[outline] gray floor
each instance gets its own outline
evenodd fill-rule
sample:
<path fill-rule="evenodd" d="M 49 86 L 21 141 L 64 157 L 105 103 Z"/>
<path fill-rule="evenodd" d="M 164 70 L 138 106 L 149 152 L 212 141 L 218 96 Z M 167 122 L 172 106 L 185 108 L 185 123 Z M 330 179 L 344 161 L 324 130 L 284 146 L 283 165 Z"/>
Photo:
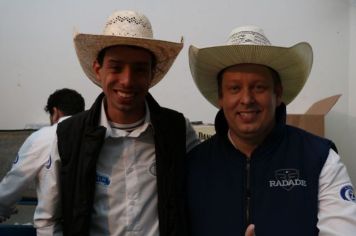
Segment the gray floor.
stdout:
<path fill-rule="evenodd" d="M 3 178 L 7 171 L 11 168 L 12 162 L 16 156 L 18 150 L 24 141 L 34 130 L 0 130 L 0 180 Z M 0 225 L 9 224 L 33 224 L 33 217 L 35 206 L 33 205 L 17 205 L 18 213 L 14 215 L 9 219 Z M 29 197 L 34 197 L 36 196 L 34 183 L 31 183 L 29 187 L 22 195 Z"/>
<path fill-rule="evenodd" d="M 22 224 L 20 225 L 27 224 L 25 225 L 33 224 L 33 216 L 35 208 L 35 206 L 31 205 L 17 205 L 18 213 L 13 215 L 12 216 L 11 218 L 1 224 L 1 225 L 18 224 Z"/>

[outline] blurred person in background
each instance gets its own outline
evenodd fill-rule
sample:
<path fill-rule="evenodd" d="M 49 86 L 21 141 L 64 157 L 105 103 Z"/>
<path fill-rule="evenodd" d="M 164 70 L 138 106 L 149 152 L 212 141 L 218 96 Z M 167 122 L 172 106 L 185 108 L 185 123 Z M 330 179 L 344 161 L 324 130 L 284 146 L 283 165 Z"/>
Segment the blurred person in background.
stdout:
<path fill-rule="evenodd" d="M 52 225 L 47 224 L 49 216 L 48 211 L 54 206 L 53 197 L 56 193 L 56 179 L 51 178 L 50 172 L 53 171 L 52 159 L 50 153 L 53 140 L 56 134 L 57 124 L 70 116 L 84 111 L 85 106 L 85 102 L 81 94 L 74 90 L 66 88 L 57 90 L 49 96 L 44 110 L 49 113 L 51 126 L 41 128 L 30 135 L 21 146 L 10 170 L 4 177 L 0 183 L 0 223 L 11 217 L 11 215 L 17 212 L 15 204 L 21 199 L 24 190 L 33 182 L 35 182 L 38 203 L 35 210 L 34 217 L 34 226 L 37 230 L 37 235 L 50 235 Z"/>

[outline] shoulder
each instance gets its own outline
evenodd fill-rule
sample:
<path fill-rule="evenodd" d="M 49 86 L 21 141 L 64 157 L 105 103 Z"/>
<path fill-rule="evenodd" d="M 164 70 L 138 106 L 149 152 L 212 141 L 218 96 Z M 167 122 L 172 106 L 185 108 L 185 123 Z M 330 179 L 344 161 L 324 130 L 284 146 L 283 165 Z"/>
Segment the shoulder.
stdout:
<path fill-rule="evenodd" d="M 197 177 L 202 178 L 202 176 L 206 176 L 202 179 L 211 175 L 211 171 L 215 170 L 219 171 L 223 169 L 217 168 L 220 170 L 216 170 L 217 166 L 223 167 L 228 163 L 224 157 L 226 149 L 226 145 L 221 143 L 221 138 L 217 135 L 213 135 L 211 138 L 204 141 L 200 144 L 196 146 L 190 151 L 188 152 L 186 162 L 186 170 L 187 178 L 191 180 Z"/>
<path fill-rule="evenodd" d="M 149 94 L 146 96 L 146 100 L 151 114 L 154 115 L 160 115 L 175 116 L 183 116 L 183 114 L 182 113 L 172 109 L 165 107 L 159 105 L 157 101 L 153 98 L 151 94 Z"/>
<path fill-rule="evenodd" d="M 72 116 L 64 120 L 58 124 L 58 128 L 59 127 L 69 126 L 78 123 L 76 122 L 80 122 L 86 119 L 88 115 L 88 111 L 84 111 L 84 112 L 79 113 Z"/>
<path fill-rule="evenodd" d="M 46 142 L 50 140 L 55 136 L 55 132 L 57 127 L 57 124 L 55 124 L 55 125 L 43 127 L 40 129 L 34 132 L 27 138 L 25 142 L 32 142 L 30 143 L 37 142 Z"/>
<path fill-rule="evenodd" d="M 51 125 L 53 126 L 44 127 L 32 133 L 24 142 L 21 146 L 18 152 L 18 154 L 21 158 L 27 156 L 37 156 L 41 154 L 42 153 L 46 154 L 46 152 L 50 150 L 51 147 L 56 136 L 56 129 L 57 125 Z"/>
<path fill-rule="evenodd" d="M 212 156 L 218 151 L 220 151 L 217 149 L 223 149 L 223 145 L 220 144 L 221 140 L 220 142 L 218 135 L 215 134 L 210 138 L 204 141 L 196 146 L 190 151 L 188 153 L 188 160 L 191 162 L 195 161 L 202 158 L 206 159 L 209 157 L 207 156 Z"/>
<path fill-rule="evenodd" d="M 299 153 L 302 155 L 297 158 L 300 160 L 310 164 L 310 167 L 313 166 L 316 168 L 322 167 L 325 163 L 329 155 L 331 149 L 337 152 L 337 149 L 334 143 L 330 140 L 313 134 L 301 129 L 291 126 L 287 126 L 287 138 L 284 139 L 283 143 L 287 143 L 289 152 L 295 153 Z M 312 164 L 314 162 L 315 166 Z"/>
<path fill-rule="evenodd" d="M 150 118 L 152 123 L 154 127 L 160 127 L 169 130 L 178 130 L 178 131 L 182 129 L 184 130 L 186 126 L 186 123 L 185 118 L 183 114 L 177 111 L 167 108 L 163 107 L 159 107 L 151 108 L 150 106 Z"/>
<path fill-rule="evenodd" d="M 171 109 L 166 107 L 160 107 L 159 112 L 168 116 L 173 116 L 178 117 L 176 116 L 183 117 L 185 116 L 180 112 L 176 110 Z"/>
<path fill-rule="evenodd" d="M 85 121 L 87 118 L 89 113 L 87 112 L 89 111 L 85 111 L 78 114 L 72 116 L 64 120 L 58 124 L 57 133 L 65 133 L 73 131 L 78 130 Z"/>
<path fill-rule="evenodd" d="M 320 145 L 324 145 L 330 148 L 336 149 L 334 143 L 330 140 L 326 138 L 322 137 L 316 135 L 299 128 L 292 126 L 287 125 L 287 133 L 288 137 L 296 141 L 301 140 L 308 143 L 312 146 L 315 145 L 319 146 Z"/>

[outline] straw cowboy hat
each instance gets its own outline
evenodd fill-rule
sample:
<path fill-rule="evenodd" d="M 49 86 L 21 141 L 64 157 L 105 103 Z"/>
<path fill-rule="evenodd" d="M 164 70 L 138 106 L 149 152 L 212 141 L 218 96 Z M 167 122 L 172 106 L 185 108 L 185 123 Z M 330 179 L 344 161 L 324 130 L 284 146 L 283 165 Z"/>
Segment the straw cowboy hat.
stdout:
<path fill-rule="evenodd" d="M 103 49 L 111 46 L 122 45 L 135 46 L 144 48 L 152 52 L 156 58 L 156 66 L 154 70 L 153 79 L 150 86 L 152 87 L 160 81 L 168 71 L 184 44 L 159 40 L 154 39 L 151 24 L 147 17 L 140 13 L 133 11 L 116 11 L 107 20 L 104 30 L 103 35 L 84 34 L 80 33 L 74 36 L 74 42 L 77 55 L 80 63 L 85 73 L 92 82 L 99 86 L 101 86 L 95 75 L 92 66 L 97 57 L 98 53 Z"/>
<path fill-rule="evenodd" d="M 200 49 L 193 46 L 189 47 L 189 62 L 191 73 L 196 85 L 202 94 L 210 103 L 219 108 L 218 101 L 218 90 L 217 77 L 220 71 L 233 65 L 247 63 L 260 64 L 272 68 L 279 74 L 283 88 L 283 92 L 282 101 L 287 105 L 296 97 L 303 87 L 308 77 L 311 70 L 313 58 L 313 54 L 311 46 L 307 42 L 302 42 L 290 47 L 284 47 L 272 46 L 264 34 L 263 30 L 256 26 L 245 26 L 236 28 L 230 33 L 227 43 L 228 45 L 203 48 Z"/>

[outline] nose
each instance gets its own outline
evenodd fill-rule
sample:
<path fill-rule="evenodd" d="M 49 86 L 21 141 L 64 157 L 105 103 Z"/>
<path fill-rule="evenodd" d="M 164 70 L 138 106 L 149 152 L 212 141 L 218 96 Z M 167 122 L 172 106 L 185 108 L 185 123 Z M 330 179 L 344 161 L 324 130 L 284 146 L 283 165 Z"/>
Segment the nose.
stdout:
<path fill-rule="evenodd" d="M 129 87 L 133 82 L 133 72 L 131 66 L 129 64 L 125 64 L 127 65 L 124 65 L 121 75 L 121 77 L 120 81 L 124 86 Z"/>
<path fill-rule="evenodd" d="M 246 104 L 250 104 L 254 102 L 255 101 L 253 91 L 251 89 L 247 88 L 246 88 L 242 90 L 241 95 L 241 100 L 240 98 L 241 103 Z"/>

